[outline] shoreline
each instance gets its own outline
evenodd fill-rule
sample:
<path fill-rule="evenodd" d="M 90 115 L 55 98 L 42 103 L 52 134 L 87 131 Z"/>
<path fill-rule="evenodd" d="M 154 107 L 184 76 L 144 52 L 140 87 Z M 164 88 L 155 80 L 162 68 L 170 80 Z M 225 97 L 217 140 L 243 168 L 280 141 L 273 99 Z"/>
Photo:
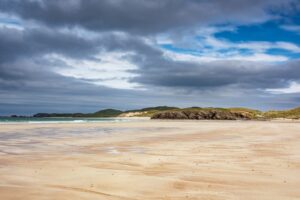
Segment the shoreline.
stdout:
<path fill-rule="evenodd" d="M 67 124 L 72 123 L 70 124 L 83 123 L 97 123 L 112 122 L 112 123 L 133 121 L 138 122 L 136 121 L 141 121 L 151 119 L 147 117 L 116 117 L 96 118 L 86 118 L 58 117 L 50 117 L 48 118 L 17 118 L 17 120 L 14 119 L 16 118 L 10 118 L 5 121 L 1 121 L 1 117 L 0 120 L 0 125 L 11 124 L 15 124 L 13 125 L 20 124 L 58 124 L 62 123 L 62 124 L 66 123 Z"/>
<path fill-rule="evenodd" d="M 0 126 L 7 125 L 32 125 L 37 124 L 46 125 L 51 124 L 56 125 L 60 124 L 64 125 L 69 124 L 92 124 L 121 123 L 128 123 L 133 122 L 137 123 L 142 122 L 148 122 L 146 121 L 153 122 L 194 122 L 198 123 L 205 122 L 263 122 L 292 123 L 300 123 L 300 119 L 287 119 L 283 118 L 273 119 L 262 119 L 240 120 L 208 120 L 186 119 L 152 119 L 149 117 L 109 117 L 111 118 L 106 118 L 105 117 L 103 121 L 95 120 L 91 120 L 94 118 L 89 118 L 89 120 L 88 120 L 73 118 L 71 118 L 75 120 L 71 121 L 6 121 L 0 121 Z M 108 121 L 110 119 L 113 121 Z M 101 119 L 103 118 L 99 118 L 97 119 Z"/>

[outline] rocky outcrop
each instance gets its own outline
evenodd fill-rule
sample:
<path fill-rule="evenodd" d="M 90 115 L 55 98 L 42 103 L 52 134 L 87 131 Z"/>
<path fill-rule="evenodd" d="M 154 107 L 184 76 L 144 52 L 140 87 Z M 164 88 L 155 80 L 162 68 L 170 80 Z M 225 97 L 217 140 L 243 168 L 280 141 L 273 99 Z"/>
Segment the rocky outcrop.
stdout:
<path fill-rule="evenodd" d="M 206 110 L 194 111 L 185 110 L 181 111 L 170 111 L 160 112 L 155 114 L 150 118 L 153 119 L 183 119 L 202 120 L 247 120 L 252 119 L 251 113 L 243 112 L 226 111 L 216 110 Z"/>

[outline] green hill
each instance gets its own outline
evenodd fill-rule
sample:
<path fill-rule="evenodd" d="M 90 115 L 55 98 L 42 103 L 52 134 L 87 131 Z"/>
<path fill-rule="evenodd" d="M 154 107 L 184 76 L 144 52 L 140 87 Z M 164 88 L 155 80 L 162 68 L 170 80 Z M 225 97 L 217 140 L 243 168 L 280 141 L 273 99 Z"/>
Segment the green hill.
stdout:
<path fill-rule="evenodd" d="M 105 110 L 101 110 L 94 113 L 85 113 L 87 114 L 80 113 L 38 113 L 32 116 L 35 117 L 43 118 L 50 117 L 116 117 L 120 115 L 124 111 L 113 109 L 103 109 Z"/>
<path fill-rule="evenodd" d="M 156 110 L 158 111 L 162 111 L 169 110 L 178 109 L 178 107 L 161 106 L 160 106 L 156 106 L 158 107 L 147 107 L 142 109 L 130 110 L 124 112 L 135 112 L 150 111 Z"/>
<path fill-rule="evenodd" d="M 91 114 L 88 114 L 90 118 L 91 117 L 116 117 L 121 114 L 123 113 L 123 111 L 114 109 L 103 109 L 105 110 L 101 110 Z"/>

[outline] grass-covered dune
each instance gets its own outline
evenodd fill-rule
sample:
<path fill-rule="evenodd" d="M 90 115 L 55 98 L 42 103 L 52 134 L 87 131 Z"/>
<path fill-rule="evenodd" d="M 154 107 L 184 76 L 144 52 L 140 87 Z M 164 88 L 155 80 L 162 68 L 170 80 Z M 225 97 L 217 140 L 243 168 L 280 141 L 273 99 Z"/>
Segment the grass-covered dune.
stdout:
<path fill-rule="evenodd" d="M 120 116 L 123 117 L 133 117 L 131 116 L 138 117 L 151 117 L 155 114 L 159 112 L 166 111 L 174 110 L 180 108 L 175 107 L 163 106 L 158 106 L 156 107 L 149 107 L 141 109 L 131 110 L 126 111 L 121 114 Z"/>
<path fill-rule="evenodd" d="M 300 119 L 300 107 L 295 108 L 290 110 L 276 111 L 269 111 L 264 113 L 264 117 L 271 119 L 277 118 L 294 119 Z"/>

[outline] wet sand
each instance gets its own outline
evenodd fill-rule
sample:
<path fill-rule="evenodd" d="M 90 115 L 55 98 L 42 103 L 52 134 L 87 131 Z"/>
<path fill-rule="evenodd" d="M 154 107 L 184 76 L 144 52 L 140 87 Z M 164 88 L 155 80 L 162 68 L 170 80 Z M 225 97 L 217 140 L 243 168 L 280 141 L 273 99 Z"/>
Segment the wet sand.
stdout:
<path fill-rule="evenodd" d="M 42 200 L 46 199 L 65 200 L 92 200 L 96 199 L 115 200 L 125 199 L 132 200 L 177 200 L 182 199 L 225 200 L 265 200 L 300 199 L 300 122 L 282 122 L 198 121 L 145 121 L 143 122 L 101 123 L 57 124 L 36 124 L 0 125 L 0 199 L 7 200 L 23 199 L 30 200 Z"/>

